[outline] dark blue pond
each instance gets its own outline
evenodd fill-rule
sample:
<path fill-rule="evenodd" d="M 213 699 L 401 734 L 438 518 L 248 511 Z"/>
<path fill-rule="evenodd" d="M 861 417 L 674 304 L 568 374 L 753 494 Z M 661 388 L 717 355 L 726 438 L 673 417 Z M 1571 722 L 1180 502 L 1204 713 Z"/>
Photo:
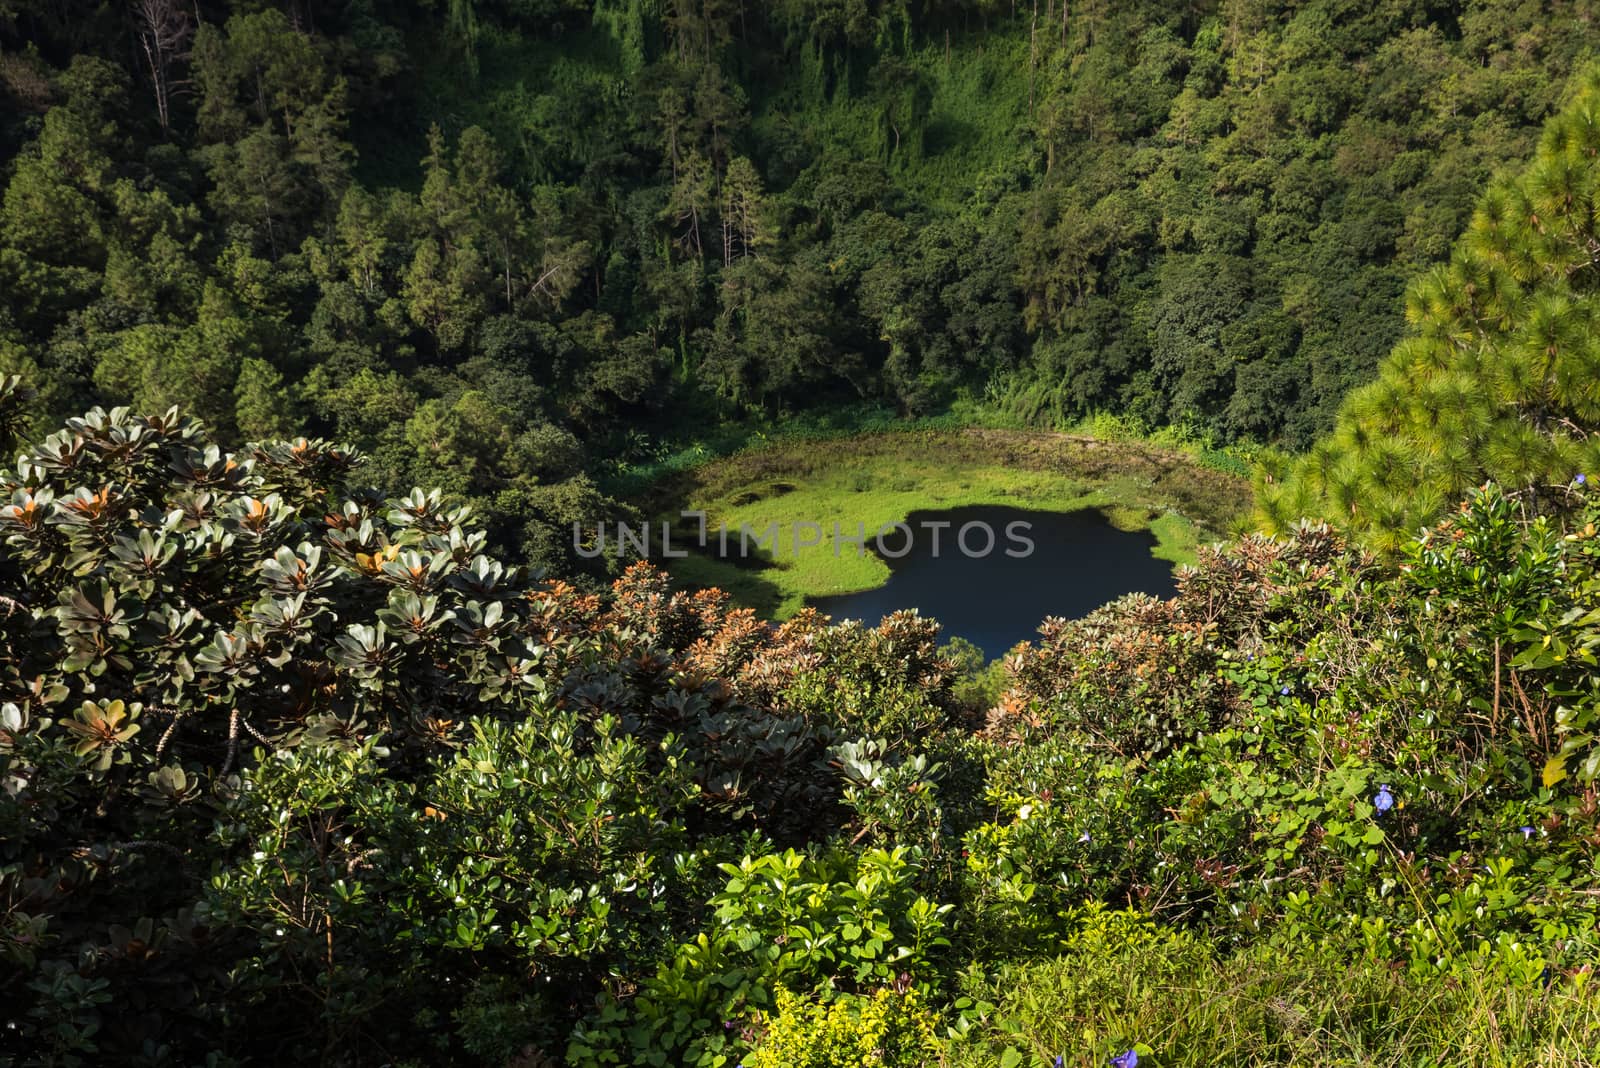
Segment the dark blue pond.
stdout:
<path fill-rule="evenodd" d="M 886 584 L 865 592 L 814 599 L 810 603 L 836 620 L 859 619 L 872 626 L 896 610 L 913 608 L 942 622 L 944 637 L 962 636 L 978 646 L 991 658 L 1002 655 L 1017 642 L 1035 637 L 1038 624 L 1047 616 L 1080 617 L 1130 591 L 1170 597 L 1175 588 L 1172 565 L 1151 555 L 1156 539 L 1147 531 L 1119 531 L 1097 510 L 1062 513 L 1033 511 L 1003 506 L 974 506 L 948 510 L 917 512 L 907 518 L 910 536 L 903 530 L 883 536 L 883 555 L 892 573 Z"/>

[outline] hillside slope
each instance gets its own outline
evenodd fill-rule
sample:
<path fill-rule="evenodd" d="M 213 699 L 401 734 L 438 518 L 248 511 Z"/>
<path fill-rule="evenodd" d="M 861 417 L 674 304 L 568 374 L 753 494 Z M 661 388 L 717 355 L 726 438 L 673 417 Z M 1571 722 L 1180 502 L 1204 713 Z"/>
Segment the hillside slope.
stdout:
<path fill-rule="evenodd" d="M 1321 514 L 1390 547 L 1436 517 L 1470 488 L 1490 479 L 1518 495 L 1532 512 L 1569 508 L 1579 499 L 1575 489 L 1600 465 L 1600 299 L 1600 68 L 1590 68 L 1564 111 L 1547 123 L 1534 161 L 1485 192 L 1447 264 L 1418 279 L 1408 295 L 1409 334 L 1383 363 L 1377 380 L 1355 391 L 1342 405 L 1334 431 L 1303 458 L 1268 471 L 1258 488 L 1267 524 L 1278 527 L 1303 514 Z"/>

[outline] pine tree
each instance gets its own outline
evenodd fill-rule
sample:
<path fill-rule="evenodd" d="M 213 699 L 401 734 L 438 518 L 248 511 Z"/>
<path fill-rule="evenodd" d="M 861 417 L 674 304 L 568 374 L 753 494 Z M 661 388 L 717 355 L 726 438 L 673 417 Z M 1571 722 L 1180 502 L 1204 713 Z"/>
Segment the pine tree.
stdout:
<path fill-rule="evenodd" d="M 1583 74 L 1568 106 L 1546 125 L 1535 159 L 1521 173 L 1499 181 L 1482 197 L 1448 264 L 1431 270 L 1413 284 L 1405 302 L 1411 334 L 1392 350 L 1374 383 L 1353 392 L 1342 407 L 1333 433 L 1279 478 L 1266 471 L 1258 480 L 1261 520 L 1277 530 L 1301 515 L 1316 512 L 1388 546 L 1435 517 L 1465 490 L 1486 480 L 1496 481 L 1535 512 L 1560 509 L 1575 476 L 1600 464 L 1600 198 L 1600 66 Z"/>
<path fill-rule="evenodd" d="M 713 201 L 713 175 L 709 161 L 698 152 L 691 152 L 685 159 L 669 195 L 667 216 L 677 228 L 677 242 L 684 255 L 702 259 L 704 252 L 701 228 L 710 213 Z"/>
<path fill-rule="evenodd" d="M 389 244 L 382 227 L 382 207 L 376 197 L 360 186 L 353 186 L 342 198 L 334 231 L 343 259 L 352 280 L 364 295 L 373 296 L 380 291 L 380 272 Z"/>
<path fill-rule="evenodd" d="M 468 214 L 474 243 L 496 263 L 503 287 L 506 310 L 514 309 L 513 276 L 520 268 L 524 249 L 525 219 L 516 195 L 498 181 L 503 162 L 491 138 L 480 127 L 471 127 L 462 133 L 458 146 L 456 168 L 456 188 Z"/>
<path fill-rule="evenodd" d="M 730 265 L 737 259 L 760 254 L 758 250 L 774 242 L 765 217 L 766 209 L 760 175 L 750 160 L 741 156 L 731 160 L 722 182 L 720 211 L 723 225 L 724 265 Z"/>

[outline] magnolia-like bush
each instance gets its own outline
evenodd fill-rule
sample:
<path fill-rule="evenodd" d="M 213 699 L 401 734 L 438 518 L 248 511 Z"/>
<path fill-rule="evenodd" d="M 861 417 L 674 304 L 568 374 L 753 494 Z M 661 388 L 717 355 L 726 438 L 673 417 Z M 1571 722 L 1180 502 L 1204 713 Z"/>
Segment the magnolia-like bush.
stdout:
<path fill-rule="evenodd" d="M 228 454 L 177 411 L 150 417 L 96 409 L 19 454 L 0 489 L 0 897 L 0 994 L 6 1007 L 0 1037 L 53 1064 L 166 1044 L 186 1056 L 271 1051 L 280 1058 L 381 1055 L 402 1031 L 420 1051 L 451 1042 L 451 1016 L 485 1018 L 480 992 L 511 980 L 537 1012 L 522 1039 L 554 1049 L 605 990 L 635 982 L 696 929 L 720 861 L 860 827 L 836 748 L 881 733 L 877 760 L 888 770 L 914 759 L 919 735 L 954 722 L 953 674 L 935 650 L 936 626 L 913 619 L 836 634 L 815 614 L 775 631 L 715 592 L 673 592 L 660 572 L 638 564 L 601 595 L 525 575 L 492 558 L 466 510 L 433 491 L 385 499 L 360 487 L 361 455 L 325 441 L 265 442 Z M 839 700 L 818 690 L 832 660 L 894 703 Z M 0 384 L 0 432 L 22 393 L 11 379 Z"/>

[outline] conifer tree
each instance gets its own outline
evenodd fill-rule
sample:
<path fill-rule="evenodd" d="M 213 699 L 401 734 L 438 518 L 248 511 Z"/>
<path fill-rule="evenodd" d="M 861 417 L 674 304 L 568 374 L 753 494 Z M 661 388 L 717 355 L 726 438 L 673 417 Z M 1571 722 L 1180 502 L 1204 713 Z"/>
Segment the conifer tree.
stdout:
<path fill-rule="evenodd" d="M 1434 268 L 1414 283 L 1405 302 L 1410 334 L 1391 351 L 1374 382 L 1349 395 L 1330 434 L 1298 462 L 1264 467 L 1257 481 L 1262 520 L 1276 530 L 1304 514 L 1318 513 L 1365 534 L 1378 546 L 1392 546 L 1480 482 L 1495 480 L 1536 512 L 1565 506 L 1575 477 L 1600 465 L 1600 130 L 1600 66 L 1581 75 L 1567 107 L 1547 124 L 1535 158 L 1522 172 L 1500 180 L 1482 197 L 1448 264 Z"/>

